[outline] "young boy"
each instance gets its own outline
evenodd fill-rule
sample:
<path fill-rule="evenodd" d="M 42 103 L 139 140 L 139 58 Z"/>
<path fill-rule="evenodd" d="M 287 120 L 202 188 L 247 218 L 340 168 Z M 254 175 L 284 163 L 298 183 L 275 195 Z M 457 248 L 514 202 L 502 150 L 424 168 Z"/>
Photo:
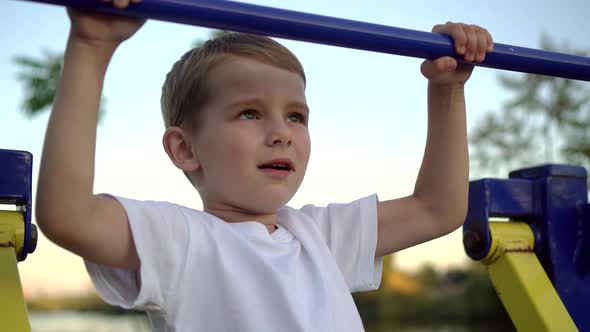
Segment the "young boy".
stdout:
<path fill-rule="evenodd" d="M 379 287 L 382 256 L 442 236 L 460 227 L 466 213 L 468 182 L 468 161 L 465 117 L 464 86 L 474 66 L 446 57 L 422 63 L 421 72 L 428 80 L 428 135 L 424 158 L 413 195 L 400 199 L 378 202 L 375 195 L 347 204 L 332 204 L 327 207 L 306 206 L 299 210 L 285 207 L 302 182 L 310 154 L 304 71 L 294 54 L 269 38 L 238 34 L 222 37 L 184 55 L 167 76 L 162 95 L 162 110 L 166 127 L 162 143 L 169 157 L 197 189 L 203 202 L 203 212 L 164 202 L 140 201 L 93 193 L 94 154 L 98 105 L 107 66 L 117 46 L 140 28 L 142 21 L 89 14 L 69 9 L 72 26 L 66 49 L 62 76 L 47 131 L 39 178 L 36 212 L 38 224 L 49 239 L 84 258 L 99 294 L 110 304 L 146 310 L 155 331 L 360 331 L 364 329 L 350 293 Z M 478 26 L 449 23 L 436 26 L 432 31 L 451 35 L 457 52 L 467 60 L 480 62 L 493 47 L 490 34 Z M 115 0 L 114 6 L 124 9 L 130 0 Z"/>

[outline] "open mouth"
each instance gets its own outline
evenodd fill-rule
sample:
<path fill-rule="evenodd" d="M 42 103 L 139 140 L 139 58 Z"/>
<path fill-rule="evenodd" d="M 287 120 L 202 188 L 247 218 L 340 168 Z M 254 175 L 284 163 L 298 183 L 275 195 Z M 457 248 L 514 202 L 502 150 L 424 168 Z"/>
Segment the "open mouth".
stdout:
<path fill-rule="evenodd" d="M 282 171 L 287 172 L 294 171 L 294 168 L 292 164 L 289 160 L 272 160 L 268 162 L 266 162 L 258 166 L 259 169 L 266 170 L 271 170 Z"/>

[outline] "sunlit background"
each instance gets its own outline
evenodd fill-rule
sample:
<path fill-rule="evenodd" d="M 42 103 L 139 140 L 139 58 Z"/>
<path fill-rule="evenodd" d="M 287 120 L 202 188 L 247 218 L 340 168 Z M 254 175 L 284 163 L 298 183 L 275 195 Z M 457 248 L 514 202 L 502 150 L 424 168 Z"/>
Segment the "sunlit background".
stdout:
<path fill-rule="evenodd" d="M 332 202 L 347 202 L 376 192 L 382 200 L 411 194 L 420 164 L 426 136 L 426 81 L 418 71 L 422 60 L 279 39 L 297 55 L 305 67 L 308 80 L 307 96 L 311 111 L 312 156 L 304 184 L 289 205 L 297 207 L 307 203 L 322 205 Z M 176 24 L 150 21 L 117 51 L 108 72 L 104 90 L 106 115 L 99 127 L 97 146 L 95 190 L 138 199 L 166 200 L 200 209 L 200 198 L 179 170 L 174 168 L 161 147 L 162 124 L 159 105 L 161 83 L 172 64 L 197 40 L 205 40 L 211 31 L 207 29 Z M 370 0 L 282 1 L 264 0 L 252 2 L 257 4 L 425 31 L 438 23 L 457 21 L 481 25 L 491 32 L 496 42 L 527 47 L 538 48 L 542 32 L 558 43 L 568 41 L 574 49 L 589 50 L 590 3 L 582 0 L 490 1 L 392 1 Z M 31 151 L 35 157 L 33 176 L 36 182 L 48 112 L 32 119 L 22 113 L 24 87 L 17 79 L 19 69 L 13 58 L 18 55 L 41 57 L 45 51 L 59 53 L 63 51 L 68 33 L 69 23 L 64 8 L 21 1 L 5 1 L 0 8 L 0 90 L 2 94 L 2 117 L 0 121 L 0 148 Z M 81 259 L 59 248 L 40 235 L 37 251 L 18 267 L 27 298 L 44 295 L 85 293 L 92 289 Z M 413 272 L 427 262 L 442 269 L 467 264 L 459 230 L 447 236 L 395 254 L 396 269 Z M 478 67 L 467 85 L 468 128 L 473 128 L 487 110 L 500 110 L 509 93 L 498 85 L 498 71 Z M 472 166 L 472 177 L 485 175 Z"/>

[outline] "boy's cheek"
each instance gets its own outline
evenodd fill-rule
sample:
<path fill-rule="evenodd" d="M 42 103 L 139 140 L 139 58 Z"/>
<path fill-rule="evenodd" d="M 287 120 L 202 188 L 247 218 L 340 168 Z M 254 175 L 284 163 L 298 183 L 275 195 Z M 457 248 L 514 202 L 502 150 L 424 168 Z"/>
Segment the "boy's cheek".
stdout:
<path fill-rule="evenodd" d="M 311 148 L 311 143 L 308 135 L 305 137 L 297 138 L 296 151 L 297 155 L 298 153 L 298 159 L 304 159 L 299 161 L 301 162 L 305 162 L 306 165 L 308 160 L 309 160 Z"/>
<path fill-rule="evenodd" d="M 306 127 L 304 127 L 297 131 L 296 132 L 296 138 L 300 143 L 302 145 L 306 146 L 310 146 L 311 142 L 311 139 L 308 128 Z"/>

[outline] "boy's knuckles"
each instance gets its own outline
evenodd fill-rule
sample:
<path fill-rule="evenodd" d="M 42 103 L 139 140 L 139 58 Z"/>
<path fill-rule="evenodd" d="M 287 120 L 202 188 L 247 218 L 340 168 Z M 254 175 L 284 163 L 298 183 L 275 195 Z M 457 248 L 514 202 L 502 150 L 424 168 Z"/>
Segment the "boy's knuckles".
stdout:
<path fill-rule="evenodd" d="M 456 30 L 455 32 L 450 35 L 453 39 L 455 46 L 456 52 L 459 54 L 464 54 L 467 44 L 467 35 L 461 30 Z"/>
<path fill-rule="evenodd" d="M 483 61 L 485 58 L 486 52 L 491 52 L 493 48 L 493 41 L 491 35 L 488 30 L 479 26 L 474 24 L 456 23 L 448 20 L 445 24 L 438 24 L 433 26 L 432 31 L 434 33 L 439 33 L 448 35 L 453 39 L 456 53 L 465 56 L 466 61 Z"/>
<path fill-rule="evenodd" d="M 443 57 L 433 60 L 429 61 L 427 60 L 423 62 L 420 69 L 422 74 L 428 79 L 437 79 L 441 75 L 447 72 L 454 71 L 456 62 L 451 58 L 447 57 Z"/>
<path fill-rule="evenodd" d="M 477 34 L 475 29 L 470 29 L 466 31 L 466 33 L 468 41 L 468 47 L 473 50 L 475 50 L 477 47 L 478 43 L 478 39 Z"/>
<path fill-rule="evenodd" d="M 448 59 L 444 58 L 440 58 L 435 61 L 436 65 L 436 71 L 439 73 L 445 72 L 449 71 L 450 65 Z"/>
<path fill-rule="evenodd" d="M 471 25 L 465 24 L 461 24 L 462 29 L 466 32 L 464 33 L 470 34 L 474 32 L 475 32 L 475 30 L 473 26 Z"/>
<path fill-rule="evenodd" d="M 477 55 L 476 53 L 475 61 L 478 62 L 483 62 L 485 59 L 485 52 L 482 52 L 478 50 Z"/>
<path fill-rule="evenodd" d="M 485 54 L 488 47 L 488 41 L 486 35 L 482 33 L 480 33 L 480 35 L 478 37 L 478 53 L 482 58 L 485 57 Z M 483 60 L 484 59 L 480 60 L 483 61 Z"/>
<path fill-rule="evenodd" d="M 489 49 L 490 44 L 488 39 L 484 36 L 481 48 L 483 53 L 487 53 Z"/>
<path fill-rule="evenodd" d="M 486 51 L 491 52 L 493 49 L 493 39 L 491 35 L 492 34 L 488 32 L 490 31 L 485 30 L 486 34 L 487 44 Z"/>
<path fill-rule="evenodd" d="M 464 34 L 464 30 L 461 28 L 460 24 L 452 23 L 451 24 L 445 25 L 445 30 L 447 30 L 449 34 L 455 38 L 461 35 L 462 34 Z"/>

